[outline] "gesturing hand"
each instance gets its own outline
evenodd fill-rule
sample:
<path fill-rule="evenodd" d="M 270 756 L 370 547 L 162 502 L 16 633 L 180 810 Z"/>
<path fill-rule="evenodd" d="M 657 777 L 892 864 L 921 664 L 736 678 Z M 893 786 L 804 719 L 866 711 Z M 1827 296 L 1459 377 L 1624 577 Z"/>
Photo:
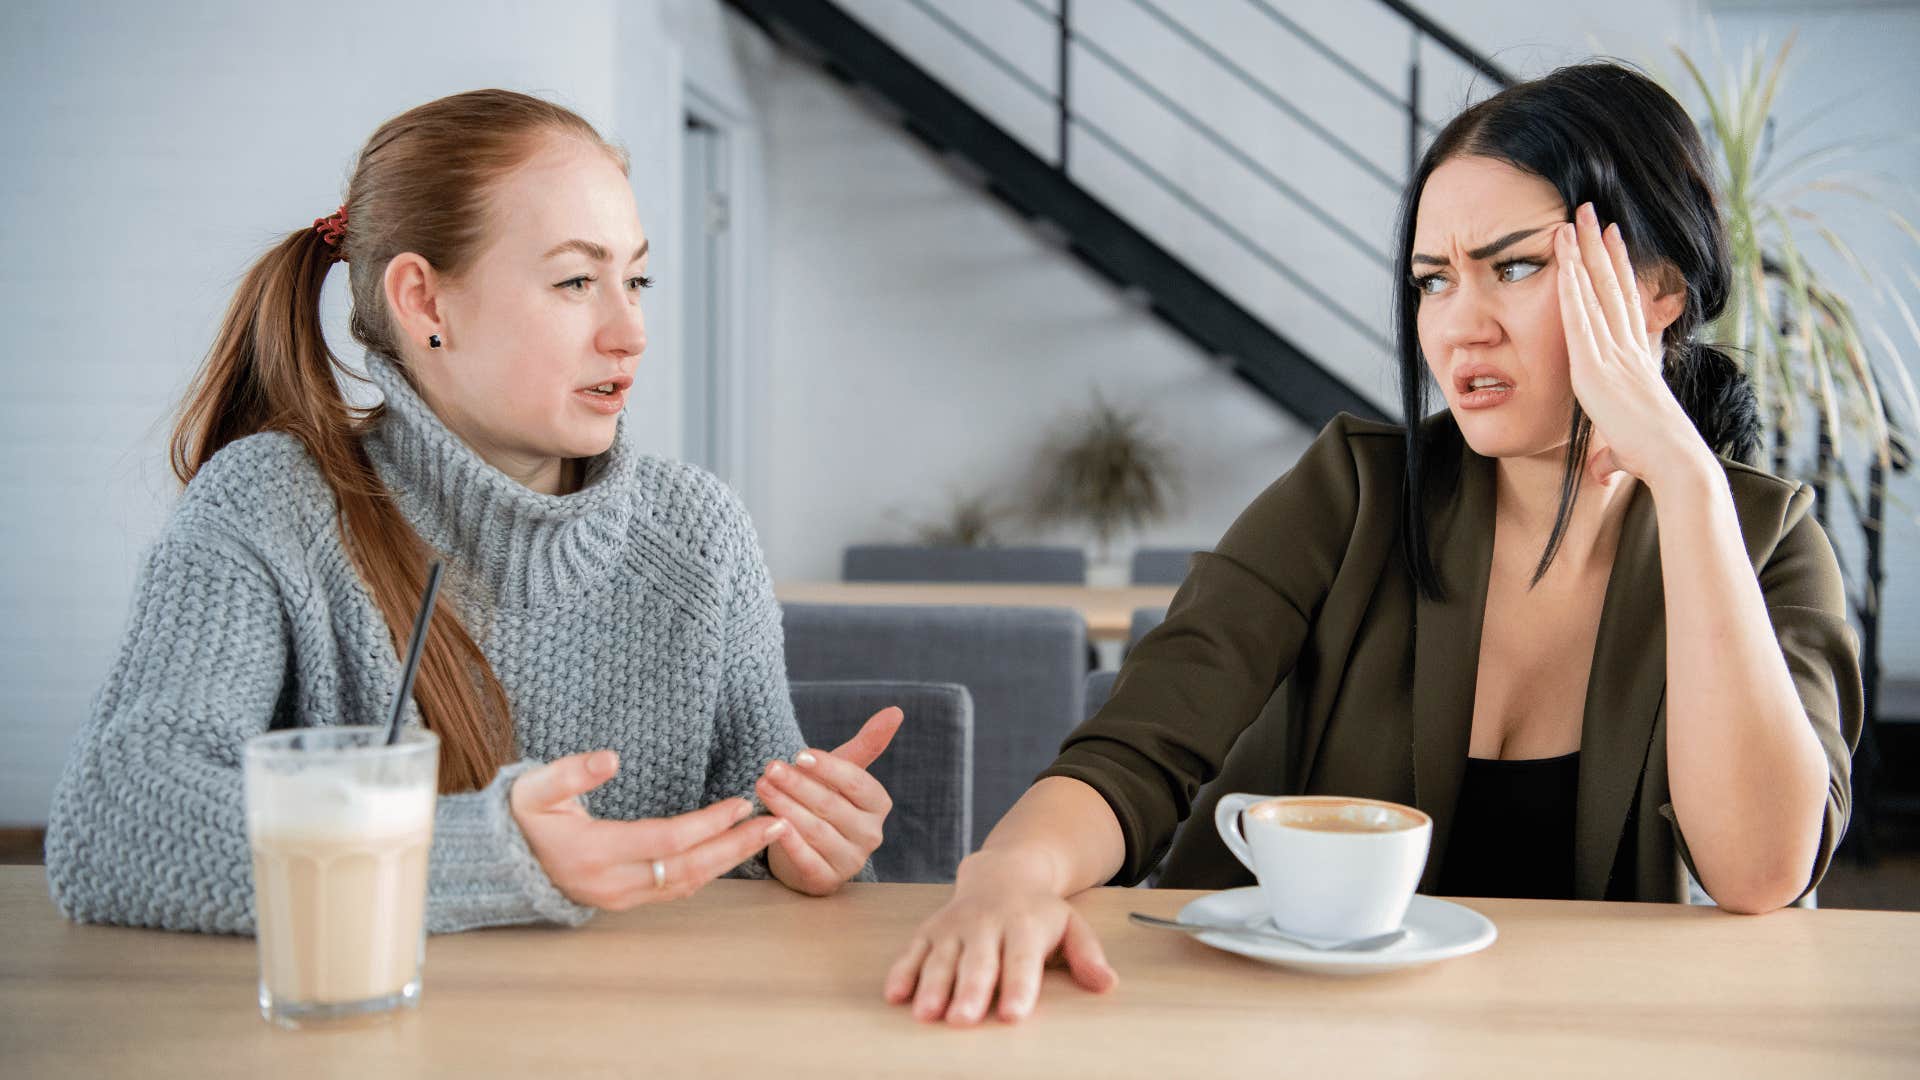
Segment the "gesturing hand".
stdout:
<path fill-rule="evenodd" d="M 882 842 L 884 821 L 893 803 L 883 786 L 866 771 L 891 742 L 905 716 L 898 707 L 889 707 L 873 715 L 853 738 L 831 752 L 811 749 L 799 753 L 795 766 L 779 761 L 769 763 L 755 790 L 771 813 L 792 826 L 769 853 L 770 869 L 781 880 L 799 892 L 826 896 L 856 874 Z"/>
<path fill-rule="evenodd" d="M 565 757 L 520 776 L 509 789 L 509 807 L 531 850 L 556 887 L 574 903 L 611 910 L 688 896 L 767 846 L 791 827 L 768 816 L 745 821 L 753 807 L 746 799 L 730 799 L 672 818 L 619 821 L 592 818 L 577 797 L 613 777 L 619 762 L 614 752 L 603 750 Z"/>
<path fill-rule="evenodd" d="M 1597 447 L 1587 462 L 1590 479 L 1601 482 L 1618 470 L 1646 480 L 1709 451 L 1663 378 L 1661 352 L 1649 343 L 1649 329 L 1634 272 L 1617 224 L 1601 229 L 1591 203 L 1579 206 L 1573 223 L 1557 226 L 1555 238 L 1559 304 L 1567 344 L 1572 390 L 1594 427 Z"/>

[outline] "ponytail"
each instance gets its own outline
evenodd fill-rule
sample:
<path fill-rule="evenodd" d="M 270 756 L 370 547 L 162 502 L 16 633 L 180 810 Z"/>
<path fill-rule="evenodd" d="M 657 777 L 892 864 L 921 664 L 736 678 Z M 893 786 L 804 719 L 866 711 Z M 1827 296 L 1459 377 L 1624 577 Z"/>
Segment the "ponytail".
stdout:
<path fill-rule="evenodd" d="M 173 470 L 183 484 L 189 482 L 204 464 L 229 443 L 260 431 L 276 430 L 295 435 L 322 461 L 352 434 L 354 419 L 332 379 L 337 361 L 324 341 L 319 314 L 320 292 L 333 257 L 332 247 L 313 229 L 302 229 L 287 236 L 251 268 L 230 304 L 207 360 L 192 383 L 171 437 L 170 458 Z"/>
<path fill-rule="evenodd" d="M 188 483 L 215 454 L 234 441 L 265 431 L 281 431 L 301 440 L 336 498 L 342 541 L 388 628 L 398 656 L 426 581 L 427 550 L 383 486 L 359 439 L 363 426 L 377 421 L 384 409 L 363 412 L 347 405 L 336 381 L 336 369 L 344 370 L 324 340 L 319 311 L 320 293 L 337 248 L 316 229 L 303 229 L 289 235 L 251 267 L 230 304 L 209 355 L 190 388 L 170 440 L 170 461 L 181 482 Z M 414 693 L 424 724 L 441 737 L 440 788 L 446 794 L 482 788 L 514 753 L 509 703 L 489 663 L 444 598 L 433 611 Z"/>
<path fill-rule="evenodd" d="M 1756 395 L 1750 380 L 1732 356 L 1720 348 L 1693 341 L 1681 341 L 1672 347 L 1665 377 L 1670 389 L 1709 447 L 1718 455 L 1745 464 L 1756 464 L 1762 443 L 1762 427 Z"/>

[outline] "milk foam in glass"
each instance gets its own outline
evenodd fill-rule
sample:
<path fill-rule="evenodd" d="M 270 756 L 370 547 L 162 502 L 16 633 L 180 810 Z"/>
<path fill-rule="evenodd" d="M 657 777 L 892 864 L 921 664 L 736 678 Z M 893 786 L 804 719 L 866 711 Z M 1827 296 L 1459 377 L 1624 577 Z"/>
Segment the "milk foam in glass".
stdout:
<path fill-rule="evenodd" d="M 421 990 L 427 872 L 437 793 L 438 738 L 429 732 L 408 729 L 394 745 L 386 745 L 383 727 L 326 727 L 274 732 L 248 740 L 245 757 L 247 823 L 252 856 L 259 965 L 259 1002 L 263 1017 L 281 1026 L 296 1027 L 417 1005 Z"/>

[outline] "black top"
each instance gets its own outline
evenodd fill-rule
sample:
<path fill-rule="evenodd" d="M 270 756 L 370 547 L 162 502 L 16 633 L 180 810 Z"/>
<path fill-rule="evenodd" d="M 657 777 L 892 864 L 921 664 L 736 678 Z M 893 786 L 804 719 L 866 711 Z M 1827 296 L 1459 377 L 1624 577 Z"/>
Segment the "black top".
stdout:
<path fill-rule="evenodd" d="M 1580 755 L 1578 751 L 1555 758 L 1520 760 L 1468 758 L 1436 893 L 1453 896 L 1558 899 L 1573 898 L 1574 831 Z"/>

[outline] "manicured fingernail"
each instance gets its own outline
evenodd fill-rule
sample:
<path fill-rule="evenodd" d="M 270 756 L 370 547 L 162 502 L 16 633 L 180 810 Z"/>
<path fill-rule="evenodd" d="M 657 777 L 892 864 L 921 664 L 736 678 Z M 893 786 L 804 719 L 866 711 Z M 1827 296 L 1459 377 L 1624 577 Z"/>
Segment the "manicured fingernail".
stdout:
<path fill-rule="evenodd" d="M 786 767 L 782 762 L 774 761 L 769 764 L 767 768 L 767 775 L 776 777 L 782 775 L 785 771 Z"/>
<path fill-rule="evenodd" d="M 810 752 L 804 751 L 797 755 L 796 761 L 799 765 L 811 767 L 817 764 L 817 758 Z"/>
<path fill-rule="evenodd" d="M 776 820 L 773 825 L 768 828 L 766 835 L 769 840 L 777 839 L 782 836 L 788 831 L 789 827 L 788 823 L 783 820 Z"/>
<path fill-rule="evenodd" d="M 611 774 L 617 771 L 618 765 L 618 755 L 611 751 L 604 751 L 595 755 L 593 763 L 593 771 L 597 774 Z"/>
<path fill-rule="evenodd" d="M 1592 224 L 1597 224 L 1597 214 L 1592 203 L 1588 202 L 1582 204 L 1579 211 L 1587 223 Z"/>

